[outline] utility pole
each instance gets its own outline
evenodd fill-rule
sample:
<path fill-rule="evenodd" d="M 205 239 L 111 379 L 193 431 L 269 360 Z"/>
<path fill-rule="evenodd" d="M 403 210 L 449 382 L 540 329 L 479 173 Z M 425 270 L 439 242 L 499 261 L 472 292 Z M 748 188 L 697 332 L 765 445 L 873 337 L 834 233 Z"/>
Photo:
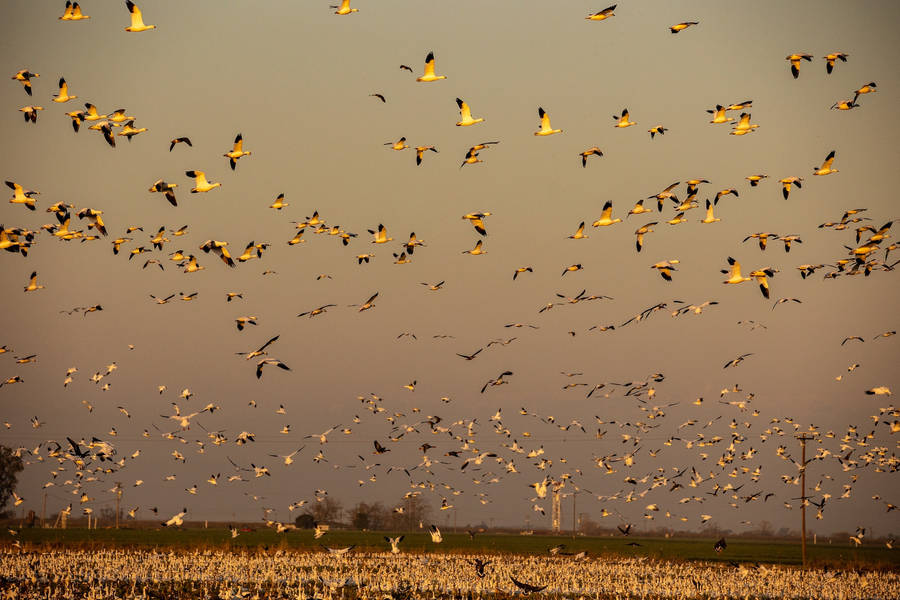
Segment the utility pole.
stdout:
<path fill-rule="evenodd" d="M 47 494 L 46 490 L 43 494 L 42 506 L 41 517 L 41 528 L 45 528 L 46 508 Z"/>
<path fill-rule="evenodd" d="M 806 505 L 808 501 L 805 493 L 806 473 L 807 462 L 806 459 L 806 441 L 811 440 L 816 438 L 804 433 L 797 437 L 801 445 L 801 461 L 800 465 L 801 475 L 801 544 L 802 566 L 805 570 L 807 562 L 806 541 Z"/>
<path fill-rule="evenodd" d="M 572 539 L 575 540 L 576 536 L 576 514 L 577 516 L 576 508 L 576 504 L 577 488 L 572 495 L 573 502 L 572 515 Z"/>
<path fill-rule="evenodd" d="M 115 488 L 116 492 L 116 497 L 115 520 L 115 527 L 118 531 L 119 528 L 120 510 L 120 503 L 122 495 L 122 491 L 121 482 L 116 482 Z"/>

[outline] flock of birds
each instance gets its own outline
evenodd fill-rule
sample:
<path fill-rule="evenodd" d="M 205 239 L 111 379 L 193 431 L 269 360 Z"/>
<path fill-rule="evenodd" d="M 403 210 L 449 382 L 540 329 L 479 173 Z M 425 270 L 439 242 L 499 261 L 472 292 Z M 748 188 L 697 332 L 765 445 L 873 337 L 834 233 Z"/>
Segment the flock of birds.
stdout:
<path fill-rule="evenodd" d="M 896 572 L 811 569 L 804 574 L 782 566 L 687 563 L 630 558 L 611 558 L 599 561 L 559 556 L 492 556 L 481 554 L 426 554 L 413 558 L 380 554 L 337 555 L 329 552 L 294 553 L 281 551 L 255 552 L 210 551 L 172 552 L 129 550 L 73 550 L 64 552 L 0 554 L 13 576 L 5 580 L 6 597 L 29 600 L 51 597 L 62 600 L 122 598 L 142 600 L 153 598 L 213 598 L 223 600 L 295 599 L 300 598 L 379 600 L 408 600 L 412 598 L 483 598 L 516 597 L 535 593 L 554 598 L 765 598 L 843 600 L 894 598 L 900 580 Z M 522 582 L 523 577 L 546 582 L 538 586 Z"/>
<path fill-rule="evenodd" d="M 630 416 L 613 419 L 600 415 L 563 422 L 554 417 L 552 406 L 521 408 L 510 416 L 499 407 L 492 416 L 451 417 L 417 403 L 411 411 L 401 411 L 388 395 L 371 393 L 357 397 L 359 413 L 335 418 L 341 422 L 321 433 L 311 433 L 296 443 L 305 445 L 287 455 L 267 454 L 283 463 L 278 469 L 242 459 L 232 460 L 232 454 L 255 444 L 257 435 L 249 425 L 238 425 L 240 434 L 226 427 L 209 426 L 221 408 L 214 402 L 200 400 L 206 405 L 199 409 L 189 388 L 183 389 L 171 402 L 172 414 L 158 415 L 165 420 L 141 425 L 140 441 L 155 440 L 170 444 L 173 467 L 184 467 L 193 453 L 222 455 L 228 458 L 230 475 L 212 474 L 205 484 L 184 488 L 185 499 L 172 499 L 173 507 L 187 504 L 191 498 L 221 485 L 242 484 L 252 491 L 252 481 L 280 473 L 295 481 L 288 468 L 301 458 L 308 464 L 304 469 L 326 468 L 353 474 L 360 488 L 387 481 L 389 486 L 408 485 L 408 491 L 393 510 L 401 511 L 404 498 L 426 497 L 439 506 L 438 514 L 453 509 L 458 497 L 465 495 L 486 506 L 496 500 L 495 487 L 520 490 L 520 496 L 527 497 L 533 513 L 545 516 L 552 494 L 584 494 L 596 497 L 602 517 L 610 517 L 624 536 L 630 533 L 634 524 L 625 515 L 625 507 L 634 501 L 644 506 L 640 518 L 647 522 L 687 523 L 699 527 L 715 519 L 710 513 L 718 511 L 716 521 L 729 526 L 755 524 L 740 520 L 741 509 L 751 503 L 780 503 L 785 509 L 814 508 L 816 519 L 823 519 L 828 506 L 850 499 L 859 475 L 878 473 L 891 480 L 900 464 L 892 449 L 883 440 L 900 432 L 900 411 L 892 405 L 871 410 L 868 426 L 850 425 L 843 431 L 821 429 L 813 425 L 805 426 L 787 416 L 765 416 L 754 405 L 755 394 L 736 385 L 721 390 L 720 397 L 705 404 L 720 404 L 718 415 L 711 418 L 688 415 L 683 423 L 675 424 L 665 417 L 705 406 L 703 397 L 690 402 L 658 400 L 656 395 L 665 396 L 662 371 L 632 380 L 592 381 L 581 372 L 564 372 L 562 390 L 569 393 L 580 389 L 588 398 L 616 400 Z M 60 200 L 44 208 L 57 222 L 39 226 L 11 224 L 38 210 L 40 192 L 19 181 L 7 180 L 6 184 L 13 192 L 9 202 L 26 210 L 22 213 L 6 213 L 0 231 L 0 248 L 27 260 L 34 248 L 54 242 L 85 242 L 109 240 L 112 255 L 127 256 L 126 266 L 137 256 L 142 267 L 164 270 L 172 264 L 188 275 L 213 267 L 200 261 L 212 254 L 230 269 L 254 260 L 263 260 L 273 243 L 250 240 L 240 255 L 231 255 L 229 241 L 213 239 L 189 247 L 190 226 L 146 232 L 141 225 L 118 226 L 127 216 L 90 207 L 77 208 Z M 141 450 L 118 441 L 119 429 L 131 425 L 131 406 L 117 406 L 121 422 L 88 436 L 72 435 L 60 440 L 45 440 L 33 446 L 21 445 L 14 451 L 27 462 L 28 469 L 49 468 L 44 490 L 55 488 L 77 497 L 61 510 L 68 516 L 91 515 L 96 505 L 122 489 L 118 485 L 107 491 L 110 481 L 125 478 L 129 472 L 139 471 Z M 550 563 L 535 563 L 531 558 L 513 558 L 494 565 L 497 574 L 489 573 L 483 583 L 485 559 L 481 557 L 480 573 L 468 589 L 480 594 L 508 587 L 509 576 L 529 571 L 558 591 L 583 589 L 583 593 L 632 594 L 643 585 L 656 586 L 644 589 L 684 589 L 684 594 L 727 584 L 715 568 L 652 564 L 653 583 L 635 578 L 636 564 L 628 561 L 616 562 L 615 580 L 588 560 L 563 571 Z M 607 200 L 599 217 L 590 224 L 598 230 L 624 224 L 631 218 L 654 213 L 654 220 L 640 223 L 634 231 L 635 252 L 642 253 L 656 227 L 674 226 L 694 221 L 711 227 L 720 222 L 727 204 L 766 184 L 767 174 L 757 172 L 746 176 L 748 188 L 724 187 L 701 202 L 701 191 L 706 192 L 711 181 L 704 178 L 683 179 L 637 201 L 626 213 Z M 822 270 L 825 278 L 892 274 L 898 261 L 889 260 L 897 245 L 891 241 L 892 220 L 861 207 L 846 209 L 833 220 L 818 225 L 818 229 L 842 232 L 849 237 L 836 245 L 835 254 L 819 263 L 793 266 L 804 281 Z M 425 559 L 419 564 L 364 559 L 351 566 L 332 556 L 309 556 L 298 560 L 325 566 L 336 580 L 355 581 L 361 595 L 366 597 L 361 581 L 367 580 L 370 586 L 395 584 L 407 577 L 419 582 L 418 594 L 449 590 L 472 578 L 454 579 L 461 572 L 470 570 L 465 559 L 453 557 Z M 84 102 L 84 106 L 65 113 L 78 136 L 83 124 L 89 123 L 88 130 L 98 132 L 112 149 L 122 137 L 133 143 L 154 143 L 147 127 L 136 127 L 137 118 L 121 108 L 103 115 L 94 104 Z M 343 247 L 350 247 L 347 261 L 360 269 L 379 259 L 368 247 L 358 251 L 360 233 L 328 222 L 318 211 L 294 224 L 294 228 L 282 243 L 292 247 L 307 243 L 308 235 L 339 238 Z M 124 564 L 135 589 L 151 584 L 155 562 L 164 558 L 124 552 L 108 563 L 100 563 L 98 554 L 81 554 L 67 558 L 51 554 L 29 559 L 48 562 L 71 560 L 73 565 L 96 564 L 96 570 Z M 610 332 L 647 321 L 656 315 L 670 314 L 673 319 L 720 309 L 723 300 L 710 300 L 694 303 L 679 300 L 663 301 L 641 309 L 627 320 L 590 326 L 586 331 Z M 722 283 L 731 286 L 754 281 L 764 299 L 772 301 L 773 279 L 785 266 L 773 266 L 775 261 L 750 260 L 750 269 L 728 254 L 722 256 Z M 251 342 L 248 350 L 237 352 L 236 366 L 254 360 L 256 379 L 272 379 L 275 368 L 289 378 L 297 371 L 277 356 L 280 334 L 260 344 Z M 396 242 L 383 223 L 368 230 L 371 246 L 392 248 L 393 263 L 404 266 L 427 251 L 426 241 L 413 233 Z M 751 121 L 752 100 L 731 104 L 718 104 L 709 111 L 712 126 L 732 125 L 731 135 L 741 136 L 758 132 L 761 126 Z M 272 561 L 254 557 L 240 557 L 240 569 L 248 559 L 259 574 L 256 580 L 279 581 L 279 594 L 303 583 L 293 575 L 296 562 L 279 557 Z M 185 578 L 222 590 L 231 584 L 222 584 L 211 573 L 220 573 L 229 582 L 238 566 L 219 555 L 191 556 L 207 565 L 198 571 L 194 563 L 184 565 Z M 501 349 L 540 327 L 534 323 L 512 322 L 504 324 L 506 331 L 519 330 L 516 336 L 487 339 L 480 347 L 454 353 L 466 364 Z M 875 597 L 882 593 L 861 585 L 851 575 L 835 575 L 815 594 L 821 597 Z M 7 344 L 0 347 L 0 353 L 14 356 L 16 372 L 3 376 L 0 387 L 21 386 L 27 395 L 28 365 L 37 361 L 39 353 L 18 353 Z M 485 255 L 491 212 L 484 210 L 461 215 L 478 236 L 474 247 L 460 253 L 475 256 Z M 611 301 L 611 297 L 582 290 L 576 294 L 556 293 L 552 300 L 537 308 L 538 314 L 592 301 Z M 762 586 L 756 593 L 772 596 L 799 597 L 812 588 L 781 586 L 781 573 L 775 569 L 752 585 Z M 766 251 L 768 241 L 783 243 L 783 256 L 787 258 L 793 245 L 804 243 L 800 233 L 750 232 L 742 242 L 756 241 L 761 252 Z M 487 401 L 498 387 L 516 382 L 516 367 L 471 385 L 473 397 Z M 179 527 L 190 514 L 189 505 L 165 520 L 156 508 L 135 506 L 127 511 L 133 520 L 149 512 L 164 526 Z M 439 150 L 433 145 L 408 145 L 405 137 L 384 144 L 397 153 L 414 148 L 418 167 Z M 191 194 L 209 193 L 224 185 L 211 179 L 205 171 L 190 168 L 184 175 L 192 180 Z M 172 208 L 179 208 L 179 183 L 160 178 L 150 185 L 149 193 L 160 194 Z M 896 344 L 895 330 L 846 337 L 841 344 Z M 47 281 L 32 269 L 23 292 L 48 294 L 63 287 L 60 281 Z M 240 132 L 224 155 L 232 172 L 253 153 L 245 148 Z M 357 440 L 362 434 L 374 437 L 357 442 L 373 448 L 368 457 L 352 452 L 332 451 L 334 438 Z M 45 93 L 36 84 L 40 75 L 25 67 L 12 76 L 28 96 Z M 501 139 L 473 144 L 462 159 L 459 169 L 484 162 L 479 155 L 501 143 Z M 151 31 L 157 26 L 145 23 L 140 9 L 130 0 L 125 1 L 131 24 L 124 29 L 131 33 Z M 648 265 L 668 283 L 679 276 L 680 259 L 673 257 Z M 840 100 L 831 107 L 838 111 L 860 108 L 859 98 L 878 90 L 874 81 L 855 89 L 852 100 Z M 436 83 L 448 78 L 437 71 L 435 54 L 428 51 L 418 83 Z M 90 376 L 91 383 L 107 392 L 119 369 L 116 361 Z M 784 469 L 763 483 L 764 469 L 757 456 L 766 450 L 783 463 Z M 777 178 L 784 201 L 802 187 L 805 180 L 800 173 Z M 364 290 L 359 293 L 360 303 L 351 306 L 359 313 L 376 309 L 382 290 Z M 181 132 L 160 146 L 160 152 L 189 151 L 193 146 L 190 137 Z M 477 126 L 486 119 L 474 116 L 470 105 L 458 96 L 459 127 Z M 311 320 L 342 309 L 337 302 L 307 307 L 296 315 Z M 811 173 L 817 179 L 839 172 L 835 167 L 836 152 L 831 150 Z M 109 302 L 59 311 L 100 320 Z M 552 128 L 549 112 L 539 106 L 537 137 L 561 134 L 564 130 Z M 312 494 L 289 503 L 287 514 L 328 497 L 328 490 L 316 489 Z M 199 292 L 148 296 L 157 305 L 196 300 Z M 420 448 L 414 461 L 402 458 L 387 465 L 387 454 L 402 447 L 400 442 Z M 814 447 L 806 464 L 797 456 L 795 435 L 810 435 Z M 78 2 L 67 1 L 61 21 L 80 21 L 89 19 Z M 63 105 L 79 97 L 70 93 L 68 81 L 61 76 L 52 102 Z M 239 332 L 257 330 L 261 319 L 256 315 L 235 316 L 234 325 Z M 887 486 L 885 496 L 872 495 L 872 506 L 891 513 L 896 507 L 889 496 L 896 487 Z M 596 145 L 572 156 L 584 167 L 605 155 Z M 787 57 L 793 77 L 798 78 L 804 61 L 812 61 L 813 55 L 795 52 Z M 554 440 L 562 436 L 570 447 L 580 448 L 580 457 L 545 445 L 540 440 Z M 615 128 L 623 129 L 636 125 L 627 107 L 613 117 Z M 837 61 L 847 62 L 848 53 L 836 52 L 824 55 L 826 73 L 831 74 Z M 35 105 L 19 108 L 28 124 L 35 124 L 43 107 Z M 589 238 L 586 219 L 567 237 L 573 244 Z M 584 264 L 560 265 L 563 282 L 577 277 Z M 812 486 L 804 496 L 797 489 L 802 472 L 824 473 L 812 477 Z M 536 271 L 530 264 L 508 268 L 513 282 Z M 267 507 L 267 524 L 281 531 L 289 530 L 289 523 L 268 515 L 282 511 Z M 754 353 L 743 353 L 725 362 L 724 369 L 737 369 L 745 360 L 753 360 Z M 243 302 L 244 291 L 220 290 L 221 302 Z M 891 396 L 890 388 L 882 384 L 858 390 L 870 396 Z M 592 21 L 603 21 L 615 16 L 616 5 L 585 17 Z M 69 574 L 62 576 L 68 586 L 79 584 L 70 567 L 54 563 L 53 567 Z M 281 429 L 264 435 L 291 439 L 295 435 L 289 423 L 282 424 Z M 67 368 L 62 387 L 67 389 L 78 377 L 78 367 Z M 418 282 L 430 293 L 439 293 L 449 282 Z M 345 17 L 359 11 L 343 0 L 334 13 Z M 393 554 L 401 553 L 402 536 L 385 538 Z M 290 205 L 280 193 L 268 208 L 280 212 Z M 657 459 L 664 448 L 681 448 L 671 462 Z M 773 300 L 772 310 L 783 304 L 801 304 L 801 298 L 781 297 Z M 668 127 L 658 123 L 648 130 L 651 140 L 668 132 Z M 687 21 L 671 26 L 671 34 L 679 34 L 699 22 Z M 884 582 L 873 576 L 867 586 L 898 585 L 888 574 Z M 179 494 L 169 484 L 183 475 L 175 473 L 164 478 L 172 497 Z M 14 506 L 37 500 L 32 492 L 27 499 L 15 492 Z M 36 430 L 45 425 L 44 416 L 30 418 L 30 428 Z M 686 217 L 691 210 L 705 208 L 704 218 L 695 220 Z M 282 405 L 274 412 L 281 417 L 291 414 L 295 407 Z M 265 499 L 251 491 L 244 492 L 251 502 L 265 504 Z M 442 397 L 438 406 L 453 410 L 453 398 Z M 432 542 L 441 543 L 440 529 L 431 524 Z M 862 544 L 865 531 L 861 530 L 846 543 Z M 418 380 L 397 387 L 415 394 Z M 757 321 L 740 321 L 752 330 L 766 327 Z M 8 435 L 17 433 L 20 424 L 4 423 Z M 28 562 L 12 569 L 23 574 L 34 567 Z M 3 559 L 11 565 L 23 559 L 7 553 Z M 146 483 L 138 475 L 129 486 L 136 489 Z M 396 338 L 418 339 L 413 332 L 401 332 Z M 750 584 L 738 579 L 736 583 L 742 595 Z M 93 400 L 81 400 L 89 414 L 93 412 Z M 377 101 L 388 103 L 384 93 L 370 93 Z M 167 385 L 158 385 L 158 396 L 169 393 Z M 333 277 L 325 272 L 315 278 L 320 281 Z M 6 358 L 0 355 L 0 364 L 11 370 Z M 168 567 L 162 570 L 171 576 L 179 570 Z M 723 539 L 715 550 L 728 551 Z M 333 589 L 352 585 L 345 583 L 322 588 Z M 87 220 L 86 229 L 80 229 L 74 224 Z M 846 370 L 851 373 L 860 365 L 854 363 Z M 807 466 L 812 462 L 821 462 L 822 468 Z M 168 252 L 174 241 L 180 249 Z M 581 332 L 574 330 L 567 333 L 573 337 Z M 669 209 L 671 219 L 661 215 Z M 262 275 L 276 274 L 268 268 Z M 401 70 L 414 70 L 403 64 Z M 6 388 L 0 394 L 14 393 Z M 14 345 L 26 345 L 24 339 Z"/>

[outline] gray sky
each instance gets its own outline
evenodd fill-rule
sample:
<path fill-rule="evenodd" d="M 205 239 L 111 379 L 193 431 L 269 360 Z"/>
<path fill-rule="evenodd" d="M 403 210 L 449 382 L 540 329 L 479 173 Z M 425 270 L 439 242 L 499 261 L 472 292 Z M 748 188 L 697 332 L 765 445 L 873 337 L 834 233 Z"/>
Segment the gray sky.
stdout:
<path fill-rule="evenodd" d="M 822 446 L 837 455 L 849 424 L 876 436 L 854 452 L 896 453 L 896 436 L 870 418 L 891 399 L 863 393 L 876 385 L 897 388 L 898 337 L 872 339 L 898 327 L 895 272 L 823 280 L 827 267 L 803 281 L 795 266 L 835 262 L 855 245 L 854 227 L 894 220 L 892 166 L 896 164 L 897 3 L 876 1 L 849 13 L 840 2 L 798 2 L 724 6 L 720 3 L 620 2 L 613 18 L 599 23 L 583 19 L 606 6 L 581 3 L 353 1 L 360 12 L 341 18 L 324 2 L 140 2 L 150 32 L 128 34 L 125 3 L 84 1 L 85 22 L 59 22 L 63 3 L 4 2 L 0 22 L 0 61 L 8 77 L 24 67 L 40 74 L 30 100 L 14 80 L 0 86 L 0 132 L 7 145 L 2 177 L 40 191 L 36 212 L 3 203 L 2 224 L 35 229 L 55 219 L 43 210 L 56 201 L 103 210 L 109 239 L 63 243 L 41 231 L 27 258 L 4 253 L 2 265 L 7 296 L 0 375 L 25 379 L 0 391 L 3 443 L 32 448 L 42 441 L 96 436 L 117 445 L 117 459 L 142 450 L 121 472 L 84 486 L 99 499 L 115 480 L 146 483 L 126 492 L 126 504 L 175 511 L 186 505 L 194 518 L 257 517 L 261 505 L 288 519 L 287 505 L 323 488 L 346 504 L 373 497 L 391 504 L 410 488 L 407 477 L 385 467 L 417 465 L 425 440 L 438 447 L 428 453 L 451 463 L 413 472 L 413 481 L 447 482 L 462 495 L 440 488 L 424 495 L 436 508 L 447 495 L 463 523 L 494 517 L 500 523 L 550 524 L 533 512 L 529 483 L 581 470 L 577 483 L 595 496 L 648 489 L 622 479 L 689 467 L 722 475 L 686 492 L 656 488 L 637 501 L 580 502 L 596 519 L 604 507 L 637 524 L 651 502 L 688 522 L 656 513 L 650 524 L 699 529 L 699 514 L 711 514 L 719 527 L 743 530 L 742 520 L 796 526 L 799 488 L 779 480 L 797 468 L 775 456 L 778 445 L 800 452 L 790 435 L 759 439 L 773 417 L 836 432 Z M 810 483 L 831 494 L 819 532 L 866 527 L 897 532 L 897 518 L 872 496 L 897 504 L 897 476 L 870 466 L 847 472 L 831 457 L 810 466 Z M 640 199 L 692 178 L 707 178 L 697 201 L 733 186 L 741 193 L 719 201 L 716 224 L 702 225 L 703 208 L 687 212 L 689 223 L 671 227 L 672 206 L 569 241 L 579 222 L 596 220 L 608 199 L 620 218 Z M 503 463 L 481 465 L 502 480 L 485 487 L 443 454 L 461 443 L 421 425 L 396 445 L 387 441 L 394 411 L 399 425 L 441 415 L 444 424 L 478 418 L 473 447 L 512 458 L 521 473 L 506 475 Z M 87 124 L 75 135 L 64 112 L 82 108 L 91 101 L 105 114 L 122 107 L 149 131 L 112 149 Z M 188 413 L 214 402 L 221 410 L 194 419 L 209 430 L 224 430 L 230 444 L 205 450 L 159 437 L 174 400 Z M 595 414 L 605 421 L 660 424 L 642 437 L 636 465 L 606 476 L 591 457 L 631 452 L 616 424 L 597 442 Z M 754 446 L 757 456 L 716 467 L 728 441 L 706 448 L 662 445 L 673 434 L 686 440 L 720 414 L 702 433 L 730 438 L 730 419 L 751 422 L 737 455 Z M 730 136 L 730 125 L 709 125 L 708 107 L 750 99 L 757 132 Z M 639 381 L 658 371 L 666 375 L 646 405 L 612 385 L 609 399 L 564 384 Z M 206 239 L 227 240 L 233 257 L 251 240 L 273 244 L 262 257 L 230 269 L 197 248 Z M 771 301 L 763 300 L 755 283 L 722 286 L 728 255 L 749 269 L 775 266 Z M 307 228 L 304 245 L 287 246 L 295 225 L 317 209 L 328 224 L 360 235 L 347 246 Z M 270 466 L 273 477 L 214 488 L 202 482 L 211 473 L 230 473 L 227 459 Z M 20 478 L 19 494 L 36 509 L 52 463 L 44 447 Z M 711 491 L 715 482 L 777 493 L 767 504 L 711 496 L 701 505 L 677 500 Z M 258 382 L 253 365 L 233 353 L 253 349 L 279 333 L 269 355 L 290 365 L 291 373 L 269 368 Z M 127 250 L 147 242 L 158 228 L 187 225 L 188 234 L 129 262 Z M 543 445 L 554 465 L 543 472 L 499 445 L 514 439 L 529 449 Z M 744 237 L 759 230 L 802 236 L 788 255 L 776 240 L 763 252 Z M 465 255 L 479 237 L 461 215 L 490 210 L 484 256 Z M 738 384 L 753 397 L 748 413 L 717 403 L 720 389 Z M 426 242 L 408 265 L 394 265 L 391 255 L 412 230 Z M 311 462 L 319 443 L 301 438 L 339 423 L 354 433 L 330 435 L 322 464 Z M 879 84 L 852 112 L 828 109 L 870 80 Z M 854 208 L 871 220 L 841 231 L 816 227 Z M 166 258 L 178 248 L 197 255 L 205 270 L 187 275 Z M 203 170 L 223 187 L 206 194 L 190 194 L 189 169 Z M 223 155 L 239 131 L 251 152 L 232 173 Z M 436 145 L 417 168 L 413 149 L 395 152 L 382 145 L 405 135 L 411 145 Z M 159 177 L 177 184 L 178 208 L 146 190 Z M 719 301 L 700 315 L 669 316 L 675 301 Z M 69 468 L 49 491 L 51 512 L 67 505 Z M 484 123 L 459 128 L 455 97 L 464 98 Z M 582 290 L 615 299 L 539 308 Z M 564 425 L 578 418 L 587 435 L 516 414 L 521 406 Z M 371 463 L 374 438 L 391 448 L 375 470 L 358 469 L 360 453 Z M 431 49 L 443 82 L 416 83 Z M 784 57 L 794 51 L 814 54 L 795 81 Z M 539 105 L 548 111 L 560 135 L 537 138 Z M 476 164 L 458 168 L 470 145 L 496 140 Z M 667 258 L 681 261 L 670 284 L 648 267 Z M 60 106 L 50 100 L 62 75 L 78 98 Z M 147 296 L 196 291 L 197 300 L 157 305 Z M 661 221 L 637 254 L 632 231 L 649 221 Z M 816 178 L 811 173 L 833 149 L 839 174 Z M 646 321 L 621 327 L 628 318 L 661 301 L 669 306 Z M 726 476 L 736 466 L 763 467 L 760 482 Z M 129 226 L 143 226 L 115 257 L 109 244 Z M 783 200 L 778 178 L 804 176 L 804 186 Z M 375 246 L 366 232 L 381 222 L 396 241 Z M 34 125 L 24 123 L 17 109 L 30 103 L 46 107 Z M 455 356 L 515 335 L 515 343 L 487 348 L 471 363 Z M 849 52 L 849 59 L 826 76 L 822 55 Z M 356 398 L 378 394 L 387 412 L 374 416 Z M 637 126 L 617 130 L 610 116 L 627 107 Z M 495 434 L 488 419 L 500 408 L 512 438 Z M 268 454 L 286 454 L 307 443 L 296 464 L 286 468 Z M 578 153 L 595 144 L 605 152 L 582 168 Z M 257 443 L 237 448 L 232 441 L 242 429 L 256 433 Z M 482 385 L 507 369 L 509 384 L 478 393 Z M 313 320 L 294 316 L 329 302 L 338 305 Z M 378 291 L 377 307 L 361 314 L 351 307 Z M 97 385 L 88 379 L 114 360 L 119 368 Z M 21 293 L 33 269 L 47 289 Z M 652 421 L 639 409 L 679 402 Z M 237 332 L 234 318 L 257 315 L 259 324 Z M 59 311 L 96 304 L 105 310 L 83 316 Z M 673 36 L 667 27 L 688 19 L 701 23 Z M 194 147 L 167 148 L 170 138 L 189 135 Z M 280 212 L 267 208 L 280 192 L 291 205 Z M 760 187 L 750 188 L 744 176 L 768 173 Z M 734 369 L 721 366 L 742 353 L 754 353 Z M 651 141 L 647 129 L 660 123 L 670 130 Z M 13 356 L 39 355 L 37 363 L 16 365 Z M 140 267 L 148 257 L 161 259 L 166 269 Z M 79 367 L 73 383 L 63 389 L 66 368 Z M 356 254 L 375 252 L 369 265 L 357 265 Z M 226 303 L 225 291 L 243 292 L 244 299 Z M 540 329 L 503 328 L 512 322 L 532 323 Z M 559 277 L 564 268 L 577 262 L 584 270 Z M 174 448 L 187 455 L 186 465 L 172 461 Z M 196 394 L 188 403 L 177 398 L 184 387 Z M 837 500 L 856 474 L 850 499 Z M 782 296 L 802 299 L 771 309 Z M 184 440 L 205 439 L 193 426 Z M 535 269 L 511 281 L 520 265 Z M 444 280 L 440 292 L 420 286 Z M 737 325 L 752 319 L 767 329 Z M 611 323 L 616 331 L 587 331 Z"/>

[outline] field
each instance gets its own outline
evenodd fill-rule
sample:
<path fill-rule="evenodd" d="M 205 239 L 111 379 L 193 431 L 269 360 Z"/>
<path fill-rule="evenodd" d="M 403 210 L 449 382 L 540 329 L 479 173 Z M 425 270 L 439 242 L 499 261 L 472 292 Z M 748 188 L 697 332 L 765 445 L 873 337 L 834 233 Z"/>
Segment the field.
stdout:
<path fill-rule="evenodd" d="M 622 537 L 567 537 L 478 534 L 473 541 L 465 534 L 445 533 L 442 544 L 434 544 L 427 533 L 408 533 L 400 547 L 403 552 L 421 554 L 458 553 L 546 555 L 551 547 L 565 543 L 565 553 L 588 552 L 589 556 L 643 557 L 661 560 L 675 560 L 799 565 L 801 561 L 800 543 L 791 541 L 731 539 L 725 551 L 717 553 L 712 549 L 716 539 L 677 539 Z M 302 551 L 322 551 L 321 544 L 339 548 L 354 545 L 356 552 L 384 552 L 389 548 L 383 536 L 400 534 L 383 532 L 331 531 L 319 540 L 314 540 L 312 531 L 298 530 L 280 534 L 267 527 L 245 532 L 233 539 L 227 529 L 93 529 L 64 529 L 21 529 L 16 537 L 24 545 L 106 548 L 115 547 L 238 550 L 255 548 Z M 834 568 L 877 568 L 893 570 L 900 568 L 900 553 L 873 542 L 858 548 L 842 544 L 808 543 L 808 564 Z"/>

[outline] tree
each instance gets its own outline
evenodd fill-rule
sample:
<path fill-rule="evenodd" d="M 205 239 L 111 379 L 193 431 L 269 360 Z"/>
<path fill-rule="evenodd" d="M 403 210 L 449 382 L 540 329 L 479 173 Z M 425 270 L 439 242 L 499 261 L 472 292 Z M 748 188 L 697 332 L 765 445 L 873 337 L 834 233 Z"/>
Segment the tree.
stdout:
<path fill-rule="evenodd" d="M 9 515 L 4 509 L 17 485 L 17 474 L 24 469 L 23 460 L 12 449 L 0 444 L 0 517 L 5 517 Z"/>
<path fill-rule="evenodd" d="M 389 512 L 380 501 L 372 503 L 360 502 L 350 510 L 351 524 L 356 529 L 363 530 L 363 529 L 375 531 L 380 530 L 385 530 L 389 524 Z"/>
<path fill-rule="evenodd" d="M 343 509 L 341 502 L 330 497 L 324 497 L 321 501 L 317 501 L 312 507 L 312 514 L 316 522 L 323 523 L 334 524 L 340 521 L 340 517 Z"/>

